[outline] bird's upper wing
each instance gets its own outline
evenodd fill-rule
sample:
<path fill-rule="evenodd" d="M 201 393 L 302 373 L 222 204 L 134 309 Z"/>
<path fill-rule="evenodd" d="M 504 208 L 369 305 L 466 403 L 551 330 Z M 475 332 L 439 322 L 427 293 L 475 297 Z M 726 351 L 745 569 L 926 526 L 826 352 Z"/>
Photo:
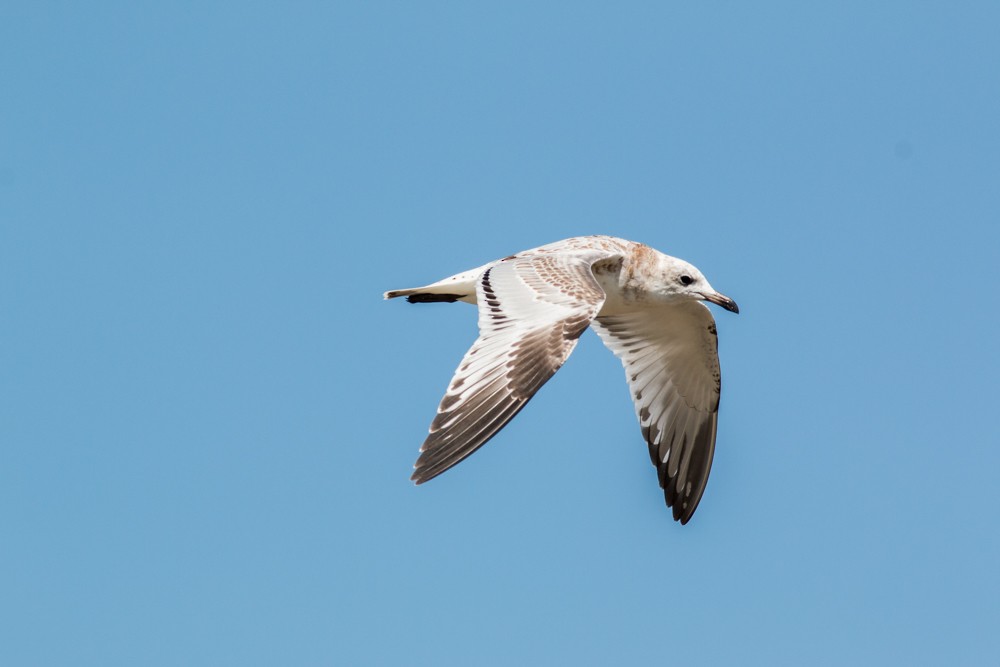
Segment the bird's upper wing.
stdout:
<path fill-rule="evenodd" d="M 685 303 L 597 318 L 592 325 L 605 344 L 622 360 L 643 434 L 648 444 L 652 462 L 657 467 L 667 506 L 672 507 L 674 518 L 684 524 L 691 518 L 703 494 L 709 475 L 714 453 L 721 382 L 715 322 L 707 307 L 697 302 Z"/>
<path fill-rule="evenodd" d="M 486 442 L 514 417 L 535 393 L 563 364 L 605 301 L 605 294 L 595 278 L 592 269 L 593 263 L 616 256 L 608 251 L 576 250 L 571 252 L 528 253 L 499 261 L 484 272 L 477 286 L 480 334 L 461 362 L 431 424 L 429 435 L 423 444 L 412 478 L 418 484 L 429 480 L 463 460 Z"/>

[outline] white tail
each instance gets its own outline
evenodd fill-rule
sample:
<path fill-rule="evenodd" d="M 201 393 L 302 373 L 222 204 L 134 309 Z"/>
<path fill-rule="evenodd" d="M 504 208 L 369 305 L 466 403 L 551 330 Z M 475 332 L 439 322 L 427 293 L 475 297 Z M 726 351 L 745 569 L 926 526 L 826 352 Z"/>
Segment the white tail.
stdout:
<path fill-rule="evenodd" d="M 385 300 L 405 296 L 410 303 L 463 301 L 469 303 L 476 303 L 476 284 L 489 265 L 482 267 L 451 276 L 435 283 L 423 287 L 386 291 L 384 295 Z"/>

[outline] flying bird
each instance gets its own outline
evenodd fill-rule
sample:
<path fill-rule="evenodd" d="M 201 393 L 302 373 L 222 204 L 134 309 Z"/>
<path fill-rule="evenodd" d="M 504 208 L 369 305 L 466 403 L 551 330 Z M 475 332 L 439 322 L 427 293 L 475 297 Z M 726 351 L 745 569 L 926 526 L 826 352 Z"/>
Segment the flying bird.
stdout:
<path fill-rule="evenodd" d="M 714 454 L 721 386 L 716 324 L 705 300 L 737 314 L 737 303 L 715 290 L 696 267 L 643 244 L 607 236 L 576 237 L 517 253 L 423 287 L 385 292 L 385 299 L 404 297 L 412 303 L 461 301 L 477 305 L 480 335 L 463 358 L 439 406 L 411 477 L 419 485 L 455 466 L 497 434 L 564 363 L 587 328 L 592 327 L 623 364 L 641 430 L 673 518 L 686 525 L 694 513 L 705 490 Z"/>

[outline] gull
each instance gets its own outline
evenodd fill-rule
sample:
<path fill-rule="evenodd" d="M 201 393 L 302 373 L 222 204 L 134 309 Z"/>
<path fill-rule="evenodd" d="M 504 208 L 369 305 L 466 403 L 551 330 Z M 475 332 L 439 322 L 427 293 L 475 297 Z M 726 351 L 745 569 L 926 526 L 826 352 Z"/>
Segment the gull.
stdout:
<path fill-rule="evenodd" d="M 734 300 L 716 291 L 695 266 L 642 244 L 606 235 L 571 238 L 514 254 L 422 287 L 384 292 L 384 299 L 404 297 L 411 303 L 460 301 L 477 305 L 479 336 L 462 360 L 438 408 L 413 470 L 412 481 L 422 484 L 458 464 L 498 433 L 566 361 L 583 332 L 590 326 L 623 364 L 641 430 L 674 519 L 687 524 L 704 494 L 712 463 L 716 440 L 721 383 L 716 324 L 705 300 L 734 313 L 740 312 Z"/>

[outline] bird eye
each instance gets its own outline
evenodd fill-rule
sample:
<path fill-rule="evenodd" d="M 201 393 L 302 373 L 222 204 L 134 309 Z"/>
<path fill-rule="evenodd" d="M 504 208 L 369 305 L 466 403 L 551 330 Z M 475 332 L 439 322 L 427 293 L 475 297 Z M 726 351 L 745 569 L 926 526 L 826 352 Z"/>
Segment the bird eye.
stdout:
<path fill-rule="evenodd" d="M 693 283 L 694 279 L 687 275 L 682 275 L 679 279 L 682 285 L 687 286 Z"/>

